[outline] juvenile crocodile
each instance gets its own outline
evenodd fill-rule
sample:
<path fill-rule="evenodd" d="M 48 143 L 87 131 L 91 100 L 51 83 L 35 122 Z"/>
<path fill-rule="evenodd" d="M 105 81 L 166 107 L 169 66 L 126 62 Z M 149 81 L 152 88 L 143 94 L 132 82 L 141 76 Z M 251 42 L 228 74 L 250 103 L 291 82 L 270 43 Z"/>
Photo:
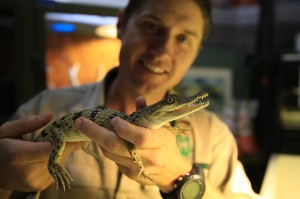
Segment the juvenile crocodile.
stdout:
<path fill-rule="evenodd" d="M 44 129 L 35 140 L 37 142 L 47 141 L 51 142 L 54 146 L 49 158 L 48 165 L 48 171 L 54 179 L 56 183 L 56 188 L 60 187 L 64 192 L 67 185 L 70 190 L 70 182 L 74 180 L 65 169 L 64 167 L 59 164 L 60 158 L 64 150 L 66 142 L 90 141 L 90 139 L 75 128 L 74 123 L 75 120 L 80 117 L 85 117 L 93 121 L 99 125 L 109 130 L 113 131 L 111 124 L 111 119 L 117 116 L 135 125 L 152 129 L 157 129 L 163 126 L 168 122 L 172 121 L 199 110 L 209 105 L 209 102 L 205 99 L 209 94 L 202 92 L 198 94 L 190 97 L 180 97 L 173 94 L 168 96 L 162 100 L 152 105 L 139 110 L 129 115 L 113 110 L 100 108 L 83 110 L 79 112 L 63 116 L 62 118 L 55 121 Z M 139 175 L 141 174 L 148 179 L 153 180 L 150 176 L 145 173 L 143 163 L 137 153 L 135 146 L 131 143 L 125 140 L 126 146 L 134 162 L 139 167 Z"/>

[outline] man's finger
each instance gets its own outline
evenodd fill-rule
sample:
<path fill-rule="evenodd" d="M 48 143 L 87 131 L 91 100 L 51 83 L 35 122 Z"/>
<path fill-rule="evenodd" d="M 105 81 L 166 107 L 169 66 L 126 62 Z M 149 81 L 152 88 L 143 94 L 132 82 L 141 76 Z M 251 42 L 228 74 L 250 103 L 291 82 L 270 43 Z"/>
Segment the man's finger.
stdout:
<path fill-rule="evenodd" d="M 44 113 L 46 114 L 28 116 L 17 120 L 11 121 L 9 121 L 5 123 L 0 126 L 0 138 L 18 138 L 22 136 L 23 134 L 31 132 L 37 130 L 42 127 L 46 125 L 49 121 L 50 122 L 53 117 L 54 116 L 50 113 Z"/>
<path fill-rule="evenodd" d="M 26 164 L 35 162 L 48 161 L 50 152 L 53 148 L 52 144 L 49 142 L 33 142 L 21 140 L 6 138 L 0 140 L 0 150 L 6 150 L 7 154 L 11 154 L 10 158 L 17 162 L 21 164 Z"/>
<path fill-rule="evenodd" d="M 125 147 L 124 140 L 120 138 L 117 134 L 98 125 L 92 121 L 87 119 L 88 118 L 80 117 L 75 122 L 75 127 L 83 133 L 88 137 L 95 141 L 97 144 L 109 151 L 116 154 L 124 156 L 128 156 L 127 148 Z"/>
<path fill-rule="evenodd" d="M 167 133 L 172 134 L 171 132 L 166 129 L 162 128 L 158 130 L 153 130 L 137 126 L 130 123 L 118 117 L 114 117 L 111 122 L 114 129 L 117 134 L 122 138 L 134 144 L 138 148 L 142 149 L 143 148 L 154 148 L 159 147 L 168 141 L 169 137 L 170 136 L 166 136 Z M 165 132 L 160 132 L 163 131 Z"/>

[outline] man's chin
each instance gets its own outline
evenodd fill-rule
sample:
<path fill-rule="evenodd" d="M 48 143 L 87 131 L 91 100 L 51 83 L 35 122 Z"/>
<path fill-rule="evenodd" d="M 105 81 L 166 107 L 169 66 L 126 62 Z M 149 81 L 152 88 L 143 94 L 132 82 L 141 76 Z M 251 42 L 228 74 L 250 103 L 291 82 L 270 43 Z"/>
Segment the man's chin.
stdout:
<path fill-rule="evenodd" d="M 145 92 L 149 92 L 159 90 L 168 90 L 166 82 L 167 81 L 162 79 L 157 78 L 157 80 L 153 80 L 149 81 L 150 76 L 146 78 L 141 78 L 135 81 L 134 85 L 136 89 L 143 93 Z"/>

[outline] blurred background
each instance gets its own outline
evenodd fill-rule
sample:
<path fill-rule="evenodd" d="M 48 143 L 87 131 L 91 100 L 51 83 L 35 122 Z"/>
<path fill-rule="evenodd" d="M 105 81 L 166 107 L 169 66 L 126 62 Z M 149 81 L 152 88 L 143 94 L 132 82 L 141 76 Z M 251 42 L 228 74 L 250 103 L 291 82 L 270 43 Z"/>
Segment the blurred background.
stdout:
<path fill-rule="evenodd" d="M 295 172 L 289 165 L 299 164 L 300 143 L 300 0 L 211 0 L 213 7 L 213 23 L 211 32 L 196 60 L 189 72 L 181 83 L 176 89 L 183 95 L 189 95 L 204 90 L 209 91 L 211 104 L 209 109 L 215 112 L 226 122 L 236 138 L 239 149 L 239 156 L 252 183 L 255 191 L 260 192 L 262 187 L 266 190 L 267 179 L 266 174 L 271 172 L 271 163 L 283 165 L 283 169 Z M 51 89 L 85 84 L 100 81 L 109 70 L 118 65 L 118 55 L 121 43 L 116 37 L 116 25 L 118 12 L 127 4 L 127 0 L 8 0 L 0 0 L 0 53 L 1 57 L 0 72 L 0 124 L 9 119 L 18 106 L 23 103 L 43 89 Z M 288 183 L 293 182 L 295 178 L 300 179 L 300 174 L 296 172 L 289 179 Z"/>

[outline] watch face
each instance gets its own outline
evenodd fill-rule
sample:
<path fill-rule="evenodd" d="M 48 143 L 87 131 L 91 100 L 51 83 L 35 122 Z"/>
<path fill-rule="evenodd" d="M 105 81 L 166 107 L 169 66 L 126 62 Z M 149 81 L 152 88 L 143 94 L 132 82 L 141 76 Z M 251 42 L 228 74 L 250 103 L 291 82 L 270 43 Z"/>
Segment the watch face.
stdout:
<path fill-rule="evenodd" d="M 204 185 L 202 181 L 200 180 L 189 180 L 191 181 L 187 181 L 182 187 L 180 193 L 180 199 L 200 199 L 204 192 Z"/>

